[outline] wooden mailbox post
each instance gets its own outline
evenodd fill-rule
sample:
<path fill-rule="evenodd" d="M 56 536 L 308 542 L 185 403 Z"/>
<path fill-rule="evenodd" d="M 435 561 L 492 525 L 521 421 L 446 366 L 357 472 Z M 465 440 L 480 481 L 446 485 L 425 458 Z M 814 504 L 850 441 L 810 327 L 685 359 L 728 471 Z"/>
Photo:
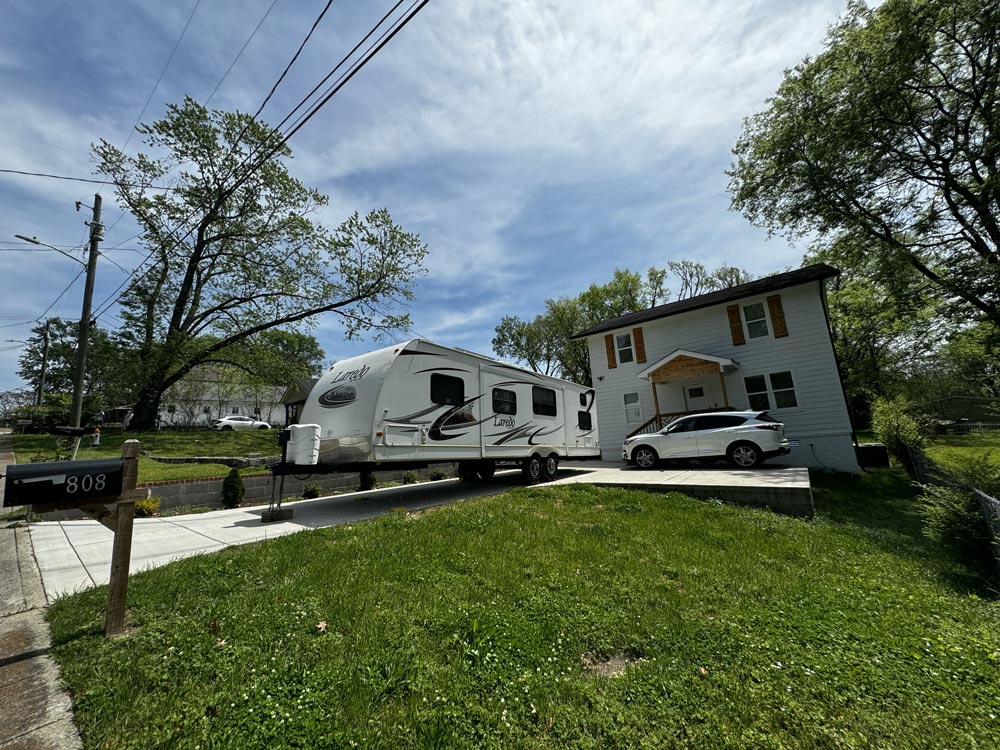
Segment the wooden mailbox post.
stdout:
<path fill-rule="evenodd" d="M 124 630 L 125 611 L 135 505 L 136 500 L 146 496 L 148 490 L 136 490 L 140 443 L 137 439 L 123 442 L 121 460 L 107 459 L 11 465 L 7 471 L 4 500 L 4 506 L 30 505 L 33 512 L 41 513 L 58 510 L 79 509 L 114 532 L 108 602 L 105 623 L 105 636 L 120 635 Z"/>

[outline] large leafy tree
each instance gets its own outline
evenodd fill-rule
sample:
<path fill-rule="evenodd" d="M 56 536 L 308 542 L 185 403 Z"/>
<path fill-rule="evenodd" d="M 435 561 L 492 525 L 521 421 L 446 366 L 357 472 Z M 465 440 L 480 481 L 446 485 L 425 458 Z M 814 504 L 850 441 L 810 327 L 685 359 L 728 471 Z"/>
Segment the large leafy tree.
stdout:
<path fill-rule="evenodd" d="M 944 325 L 934 296 L 926 293 L 928 284 L 923 285 L 924 292 L 920 293 L 920 275 L 911 267 L 902 264 L 889 285 L 873 283 L 872 261 L 846 267 L 842 274 L 828 282 L 827 289 L 832 334 L 850 411 L 856 424 L 868 424 L 872 403 L 877 397 L 893 397 L 904 388 L 906 380 L 929 354 Z M 832 253 L 822 252 L 807 259 L 814 262 L 829 262 Z M 901 289 L 911 290 L 909 294 L 902 294 Z"/>
<path fill-rule="evenodd" d="M 671 298 L 671 291 L 667 286 L 668 273 L 672 272 L 677 276 L 678 298 L 682 299 L 751 280 L 752 276 L 743 269 L 725 265 L 710 273 L 702 264 L 692 261 L 669 262 L 667 269 L 650 268 L 644 277 L 636 272 L 616 268 L 611 280 L 602 285 L 594 284 L 577 296 L 545 300 L 545 311 L 529 322 L 514 316 L 505 316 L 496 327 L 492 343 L 494 352 L 499 356 L 523 363 L 532 370 L 565 378 L 584 385 L 592 384 L 589 356 L 586 341 L 572 339 L 575 334 L 604 320 L 666 303 Z"/>
<path fill-rule="evenodd" d="M 733 206 L 757 224 L 793 235 L 815 235 L 834 252 L 833 260 L 847 267 L 869 260 L 877 279 L 888 280 L 904 266 L 917 273 L 903 276 L 931 288 L 965 318 L 973 316 L 1000 328 L 1000 97 L 1000 3 L 977 0 L 887 0 L 874 9 L 853 1 L 843 19 L 830 30 L 823 52 L 788 71 L 767 109 L 747 119 L 734 151 L 730 188 Z"/>
<path fill-rule="evenodd" d="M 42 372 L 43 358 L 45 361 L 45 393 L 71 393 L 74 385 L 79 322 L 51 318 L 32 329 L 25 348 L 19 359 L 17 375 L 37 388 Z M 116 405 L 130 393 L 130 367 L 126 357 L 106 330 L 90 327 L 88 367 L 84 383 L 84 395 L 92 397 L 94 402 L 110 406 Z M 44 343 L 47 334 L 48 347 Z"/>
<path fill-rule="evenodd" d="M 338 316 L 347 337 L 392 331 L 409 325 L 404 311 L 427 250 L 416 235 L 403 231 L 384 209 L 350 217 L 332 231 L 314 219 L 328 199 L 291 176 L 287 166 L 290 150 L 270 127 L 244 114 L 210 111 L 189 98 L 179 105 L 170 105 L 163 120 L 139 128 L 149 151 L 131 157 L 104 140 L 94 148 L 99 172 L 114 180 L 119 198 L 140 225 L 150 257 L 145 271 L 138 274 L 122 297 L 123 340 L 141 360 L 132 425 L 138 430 L 153 427 L 163 393 L 192 369 L 269 330 L 307 325 L 324 312 Z M 170 190 L 142 189 L 152 184 L 169 186 Z"/>

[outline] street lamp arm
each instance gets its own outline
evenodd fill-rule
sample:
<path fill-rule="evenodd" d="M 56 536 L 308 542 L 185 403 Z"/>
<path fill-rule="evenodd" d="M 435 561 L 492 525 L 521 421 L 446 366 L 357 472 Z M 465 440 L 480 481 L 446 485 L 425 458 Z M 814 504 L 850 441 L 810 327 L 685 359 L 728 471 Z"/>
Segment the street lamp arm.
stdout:
<path fill-rule="evenodd" d="M 47 243 L 42 242 L 35 237 L 29 237 L 24 235 L 14 234 L 15 238 L 28 242 L 32 244 L 46 247 L 56 251 L 86 267 L 87 263 L 80 259 L 68 253 L 61 249 Z"/>

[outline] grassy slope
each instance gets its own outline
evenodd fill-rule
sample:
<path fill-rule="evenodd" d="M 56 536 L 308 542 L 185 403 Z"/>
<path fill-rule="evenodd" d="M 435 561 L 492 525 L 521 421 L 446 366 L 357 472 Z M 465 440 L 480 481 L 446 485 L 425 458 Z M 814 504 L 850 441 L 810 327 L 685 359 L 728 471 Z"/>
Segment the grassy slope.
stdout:
<path fill-rule="evenodd" d="M 87 748 L 164 747 L 433 747 L 945 748 L 998 746 L 1000 735 L 1000 604 L 971 595 L 960 572 L 927 547 L 916 531 L 906 479 L 888 472 L 873 478 L 829 480 L 815 491 L 821 515 L 813 522 L 670 496 L 585 487 L 525 489 L 412 517 L 403 514 L 346 527 L 318 530 L 183 561 L 133 577 L 129 594 L 133 632 L 126 640 L 106 641 L 99 635 L 105 588 L 63 599 L 50 609 L 55 655 L 75 696 L 75 710 Z M 618 678 L 592 677 L 582 668 L 585 656 L 621 655 L 640 660 Z"/>
<path fill-rule="evenodd" d="M 925 450 L 928 456 L 946 469 L 956 469 L 966 462 L 986 462 L 1000 469 L 1000 433 L 981 433 L 953 434 L 936 436 L 929 440 Z"/>
<path fill-rule="evenodd" d="M 242 456 L 248 453 L 260 453 L 264 455 L 277 455 L 279 451 L 274 430 L 224 431 L 201 430 L 178 432 L 165 431 L 142 433 L 111 433 L 102 435 L 102 446 L 98 449 L 91 449 L 89 435 L 83 439 L 78 459 L 106 458 L 120 455 L 122 442 L 127 439 L 139 439 L 144 448 L 160 456 Z M 145 482 L 218 477 L 225 476 L 229 470 L 224 464 L 163 464 L 144 458 L 140 458 L 139 481 Z M 56 451 L 56 437 L 51 435 L 15 434 L 13 438 L 17 460 L 22 463 L 30 461 L 33 456 L 40 455 L 50 457 Z"/>

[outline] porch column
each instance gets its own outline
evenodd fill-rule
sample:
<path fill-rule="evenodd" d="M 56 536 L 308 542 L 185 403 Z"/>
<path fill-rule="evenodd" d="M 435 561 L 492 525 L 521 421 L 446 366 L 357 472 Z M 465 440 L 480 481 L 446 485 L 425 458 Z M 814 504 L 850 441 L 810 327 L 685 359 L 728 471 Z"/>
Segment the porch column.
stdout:
<path fill-rule="evenodd" d="M 658 402 L 658 397 L 656 385 L 656 381 L 652 379 L 650 380 L 652 388 L 654 400 L 655 415 L 657 427 L 657 429 L 662 429 L 662 425 L 660 422 L 660 410 Z"/>
<path fill-rule="evenodd" d="M 724 378 L 724 374 L 720 365 L 719 375 L 720 383 L 724 400 L 725 407 L 729 407 L 728 395 Z"/>

